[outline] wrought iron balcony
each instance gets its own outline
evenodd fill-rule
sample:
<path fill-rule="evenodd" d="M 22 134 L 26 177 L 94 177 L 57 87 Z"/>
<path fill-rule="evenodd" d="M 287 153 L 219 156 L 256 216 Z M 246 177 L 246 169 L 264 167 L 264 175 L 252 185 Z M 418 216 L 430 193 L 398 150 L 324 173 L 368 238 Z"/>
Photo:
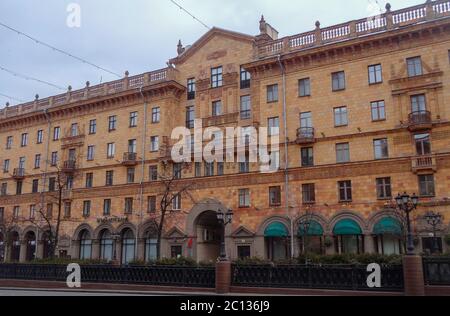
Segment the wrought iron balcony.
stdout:
<path fill-rule="evenodd" d="M 24 178 L 25 176 L 25 169 L 23 168 L 15 168 L 13 172 L 13 178 L 17 180 L 20 180 Z"/>
<path fill-rule="evenodd" d="M 408 128 L 410 131 L 414 131 L 430 129 L 432 128 L 432 116 L 430 112 L 428 111 L 416 111 L 411 113 L 410 112 L 408 119 Z"/>
<path fill-rule="evenodd" d="M 123 156 L 122 165 L 127 166 L 133 166 L 137 165 L 138 161 L 137 160 L 137 154 L 134 152 L 125 152 Z"/>
<path fill-rule="evenodd" d="M 314 143 L 316 139 L 315 138 L 315 131 L 313 127 L 302 127 L 297 129 L 297 138 L 296 140 L 297 144 L 305 144 Z"/>
<path fill-rule="evenodd" d="M 433 171 L 433 172 L 437 171 L 437 169 L 436 158 L 432 155 L 427 155 L 425 156 L 421 156 L 413 157 L 412 160 L 412 170 L 414 173 L 427 172 Z"/>
<path fill-rule="evenodd" d="M 62 172 L 67 173 L 74 173 L 76 169 L 76 161 L 74 160 L 68 160 L 63 163 Z"/>

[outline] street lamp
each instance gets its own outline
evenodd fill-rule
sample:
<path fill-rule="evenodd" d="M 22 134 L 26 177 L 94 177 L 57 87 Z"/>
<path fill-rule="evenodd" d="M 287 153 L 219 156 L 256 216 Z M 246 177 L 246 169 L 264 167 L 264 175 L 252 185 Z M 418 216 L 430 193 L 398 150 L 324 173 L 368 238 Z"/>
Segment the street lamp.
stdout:
<path fill-rule="evenodd" d="M 222 227 L 221 243 L 220 250 L 220 256 L 219 260 L 222 261 L 228 261 L 227 254 L 226 256 L 225 241 L 225 227 L 232 222 L 233 216 L 233 211 L 230 209 L 225 213 L 220 210 L 218 210 L 216 215 L 219 223 Z"/>
<path fill-rule="evenodd" d="M 407 255 L 414 255 L 414 247 L 411 229 L 410 214 L 413 210 L 417 208 L 419 200 L 418 196 L 415 193 L 411 196 L 405 192 L 402 194 L 399 193 L 397 197 L 395 198 L 396 202 L 398 208 L 406 213 L 407 221 Z"/>
<path fill-rule="evenodd" d="M 439 246 L 438 246 L 436 234 L 437 228 L 442 222 L 442 216 L 441 214 L 430 211 L 424 217 L 429 225 L 432 226 L 433 230 L 433 253 L 438 253 L 439 251 Z"/>

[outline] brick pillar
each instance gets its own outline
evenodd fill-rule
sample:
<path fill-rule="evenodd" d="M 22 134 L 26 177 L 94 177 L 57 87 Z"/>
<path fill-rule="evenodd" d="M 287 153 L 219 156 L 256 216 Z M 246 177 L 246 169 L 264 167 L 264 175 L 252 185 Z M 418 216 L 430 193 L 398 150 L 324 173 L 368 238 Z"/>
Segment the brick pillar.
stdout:
<path fill-rule="evenodd" d="M 231 262 L 229 261 L 220 261 L 216 263 L 216 281 L 215 279 L 216 287 L 216 293 L 221 294 L 226 294 L 230 292 L 231 280 Z"/>
<path fill-rule="evenodd" d="M 405 296 L 425 296 L 425 289 L 422 257 L 414 255 L 407 255 L 403 257 L 403 270 L 404 276 Z"/>

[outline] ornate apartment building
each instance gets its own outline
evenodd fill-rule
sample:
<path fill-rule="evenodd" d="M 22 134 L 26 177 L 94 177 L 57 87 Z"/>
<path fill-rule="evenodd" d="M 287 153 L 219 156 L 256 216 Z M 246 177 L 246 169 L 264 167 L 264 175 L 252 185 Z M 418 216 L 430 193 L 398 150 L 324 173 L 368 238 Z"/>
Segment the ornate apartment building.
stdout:
<path fill-rule="evenodd" d="M 225 228 L 226 251 L 232 259 L 250 257 L 280 259 L 299 254 L 306 250 L 323 253 L 402 253 L 403 220 L 393 209 L 392 201 L 398 193 L 415 193 L 420 196 L 419 208 L 413 212 L 413 226 L 417 252 L 435 250 L 446 251 L 444 237 L 450 233 L 450 1 L 428 1 L 422 5 L 393 11 L 388 4 L 383 15 L 324 28 L 318 21 L 313 31 L 278 39 L 278 32 L 262 18 L 259 36 L 250 36 L 214 27 L 191 46 L 178 45 L 178 56 L 169 61 L 168 68 L 122 79 L 74 91 L 70 87 L 66 93 L 0 110 L 0 252 L 2 260 L 25 261 L 48 256 L 48 231 L 59 230 L 58 255 L 84 259 L 118 259 L 125 263 L 135 260 L 153 260 L 156 256 L 157 228 L 161 218 L 161 201 L 164 196 L 171 200 L 162 231 L 161 255 L 165 257 L 186 256 L 201 261 L 215 261 L 219 254 L 222 227 L 217 220 L 217 211 L 234 211 L 232 223 Z M 279 160 L 279 171 L 264 174 L 255 162 L 173 163 L 171 131 L 178 126 L 194 128 L 194 120 L 199 120 L 204 127 L 279 127 L 280 147 L 271 157 Z M 444 215 L 444 222 L 433 231 L 423 217 L 430 210 Z M 429 237 L 436 232 L 437 240 Z"/>

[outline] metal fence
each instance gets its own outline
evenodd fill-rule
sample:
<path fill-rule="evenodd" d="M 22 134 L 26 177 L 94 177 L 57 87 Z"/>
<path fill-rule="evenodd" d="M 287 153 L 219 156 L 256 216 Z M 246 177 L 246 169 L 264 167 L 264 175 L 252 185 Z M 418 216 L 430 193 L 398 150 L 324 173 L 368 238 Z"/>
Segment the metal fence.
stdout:
<path fill-rule="evenodd" d="M 233 265 L 232 270 L 232 284 L 236 286 L 259 287 L 284 288 L 289 288 L 351 290 L 384 291 L 403 291 L 404 287 L 403 276 L 403 269 L 401 265 L 381 266 L 381 288 L 369 288 L 367 284 L 367 279 L 370 273 L 367 270 L 367 266 L 359 265 L 280 265 L 276 266 L 264 265 L 242 265 L 244 266 Z"/>
<path fill-rule="evenodd" d="M 124 284 L 147 285 L 169 286 L 207 288 L 215 288 L 215 267 L 182 267 L 176 266 L 120 267 L 116 267 L 104 265 L 81 265 L 81 282 L 94 283 L 107 283 Z M 0 264 L 0 279 L 42 280 L 51 281 L 65 281 L 69 274 L 66 270 L 67 266 L 63 265 L 11 264 Z"/>
<path fill-rule="evenodd" d="M 446 257 L 442 258 L 423 258 L 424 269 L 424 273 L 425 285 L 445 285 L 450 286 L 450 257 Z"/>

